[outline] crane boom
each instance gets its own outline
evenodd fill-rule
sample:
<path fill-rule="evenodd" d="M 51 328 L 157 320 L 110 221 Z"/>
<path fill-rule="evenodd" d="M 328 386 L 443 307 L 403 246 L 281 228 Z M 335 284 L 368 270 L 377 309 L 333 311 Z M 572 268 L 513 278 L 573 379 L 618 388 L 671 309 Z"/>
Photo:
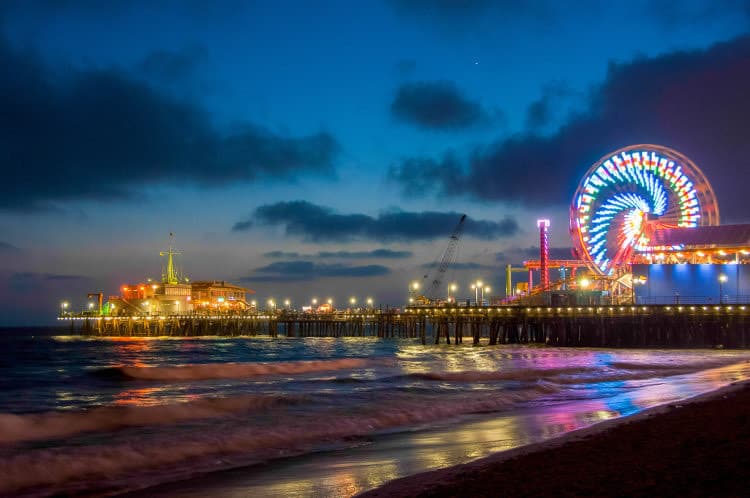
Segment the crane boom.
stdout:
<path fill-rule="evenodd" d="M 463 228 L 467 215 L 463 214 L 460 219 L 449 239 L 448 245 L 444 253 L 439 265 L 433 275 L 426 275 L 425 277 L 429 286 L 426 290 L 425 296 L 428 300 L 433 301 L 437 299 L 440 294 L 444 276 L 449 266 L 455 261 L 457 248 L 462 234 Z"/>

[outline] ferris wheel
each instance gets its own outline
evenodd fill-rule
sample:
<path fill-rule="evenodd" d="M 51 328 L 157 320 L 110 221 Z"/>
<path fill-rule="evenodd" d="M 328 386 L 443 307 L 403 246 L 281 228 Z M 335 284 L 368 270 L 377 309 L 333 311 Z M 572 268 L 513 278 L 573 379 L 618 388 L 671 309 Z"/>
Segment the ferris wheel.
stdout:
<path fill-rule="evenodd" d="M 676 151 L 663 146 L 644 144 L 625 147 L 605 155 L 589 169 L 576 190 L 570 209 L 570 229 L 572 241 L 580 259 L 586 261 L 594 272 L 603 275 L 611 275 L 617 267 L 631 263 L 635 252 L 647 252 L 652 249 L 651 242 L 653 231 L 664 228 L 693 227 L 719 224 L 719 211 L 715 194 L 705 175 L 690 159 Z"/>

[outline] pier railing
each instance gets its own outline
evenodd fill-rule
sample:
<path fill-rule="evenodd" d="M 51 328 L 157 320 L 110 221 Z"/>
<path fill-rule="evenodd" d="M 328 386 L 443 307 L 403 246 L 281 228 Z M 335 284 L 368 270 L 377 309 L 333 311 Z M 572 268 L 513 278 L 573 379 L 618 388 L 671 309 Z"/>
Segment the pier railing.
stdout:
<path fill-rule="evenodd" d="M 750 305 L 702 305 L 678 304 L 672 305 L 542 307 L 504 306 L 472 307 L 412 307 L 403 311 L 313 314 L 305 313 L 289 313 L 238 315 L 192 315 L 121 317 L 61 316 L 60 320 L 69 322 L 72 333 L 100 336 L 156 337 L 161 336 L 265 336 L 294 338 L 317 337 L 359 337 L 415 339 L 424 344 L 441 342 L 461 344 L 466 340 L 478 345 L 538 343 L 559 346 L 618 347 L 720 347 L 741 348 L 750 347 Z"/>

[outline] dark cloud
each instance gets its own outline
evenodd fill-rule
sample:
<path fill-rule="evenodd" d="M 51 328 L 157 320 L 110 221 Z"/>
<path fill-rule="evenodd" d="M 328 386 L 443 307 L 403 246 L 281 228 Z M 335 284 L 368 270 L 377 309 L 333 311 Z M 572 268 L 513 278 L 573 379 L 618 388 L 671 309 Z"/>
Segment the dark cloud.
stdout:
<path fill-rule="evenodd" d="M 238 222 L 233 225 L 232 230 L 233 231 L 246 231 L 253 227 L 254 223 L 250 220 L 246 220 L 244 221 Z"/>
<path fill-rule="evenodd" d="M 21 250 L 17 247 L 11 244 L 6 242 L 0 241 L 0 252 L 17 252 Z"/>
<path fill-rule="evenodd" d="M 420 212 L 388 211 L 380 213 L 377 217 L 361 214 L 338 214 L 333 209 L 303 201 L 292 201 L 260 206 L 255 210 L 254 219 L 263 224 L 271 226 L 283 226 L 287 235 L 299 236 L 308 241 L 316 242 L 345 241 L 356 239 L 382 241 L 405 241 L 428 240 L 448 237 L 462 215 L 454 212 Z M 500 221 L 478 220 L 467 218 L 464 229 L 466 235 L 486 240 L 513 236 L 520 231 L 517 221 L 509 216 Z"/>
<path fill-rule="evenodd" d="M 549 127 L 560 115 L 563 110 L 565 102 L 572 97 L 579 95 L 566 85 L 562 83 L 553 83 L 545 86 L 540 97 L 529 105 L 526 116 L 526 128 L 530 131 L 537 131 Z"/>
<path fill-rule="evenodd" d="M 520 263 L 525 260 L 540 259 L 540 250 L 538 246 L 530 246 L 528 247 L 512 247 L 500 252 L 496 253 L 496 257 L 497 261 L 506 264 L 513 264 Z M 572 248 L 568 247 L 550 247 L 550 259 L 566 260 L 575 259 L 572 254 Z"/>
<path fill-rule="evenodd" d="M 15 292 L 24 293 L 38 291 L 44 288 L 46 283 L 82 282 L 89 279 L 87 277 L 79 275 L 59 274 L 31 272 L 15 272 L 7 279 L 7 285 L 10 290 Z"/>
<path fill-rule="evenodd" d="M 444 154 L 442 158 L 438 160 L 427 157 L 416 157 L 404 159 L 399 164 L 390 166 L 387 178 L 400 184 L 406 196 L 421 195 L 433 191 L 441 195 L 446 195 L 453 189 L 462 194 L 466 188 L 462 185 L 465 180 L 465 175 L 461 161 L 453 152 L 449 151 Z"/>
<path fill-rule="evenodd" d="M 497 270 L 500 268 L 498 266 L 494 266 L 473 262 L 452 262 L 449 267 L 450 270 Z M 421 265 L 421 268 L 428 269 L 436 268 L 436 263 L 426 263 Z"/>
<path fill-rule="evenodd" d="M 366 251 L 323 251 L 313 254 L 301 254 L 297 252 L 273 251 L 264 253 L 263 256 L 274 259 L 283 258 L 293 258 L 297 259 L 301 258 L 308 259 L 316 258 L 329 259 L 403 259 L 411 257 L 414 254 L 410 251 L 399 251 L 382 248 Z"/>
<path fill-rule="evenodd" d="M 391 106 L 392 115 L 397 119 L 422 128 L 437 130 L 453 130 L 471 127 L 483 122 L 491 120 L 480 104 L 466 98 L 453 82 L 445 81 L 426 82 L 404 83 L 398 89 Z"/>
<path fill-rule="evenodd" d="M 750 181 L 748 161 L 750 146 L 746 131 L 750 105 L 746 90 L 750 87 L 750 37 L 745 36 L 726 43 L 721 43 L 703 51 L 681 52 L 619 64 L 611 64 L 605 82 L 593 89 L 588 100 L 588 110 L 572 117 L 554 134 L 547 136 L 531 133 L 514 136 L 486 146 L 477 147 L 460 161 L 449 155 L 438 161 L 428 158 L 407 159 L 391 170 L 390 177 L 399 182 L 410 192 L 429 190 L 445 195 L 467 195 L 478 199 L 517 202 L 530 206 L 567 205 L 580 178 L 592 163 L 609 151 L 634 143 L 655 143 L 673 147 L 690 157 L 703 169 L 718 195 L 723 213 L 733 220 L 746 220 L 745 187 Z"/>
<path fill-rule="evenodd" d="M 318 257 L 323 258 L 356 259 L 403 259 L 411 257 L 414 254 L 410 251 L 402 251 L 392 250 L 383 248 L 366 251 L 338 251 L 332 252 L 322 251 L 318 253 Z"/>
<path fill-rule="evenodd" d="M 243 278 L 244 282 L 283 282 L 306 281 L 323 278 L 337 277 L 341 278 L 382 276 L 390 273 L 390 269 L 380 265 L 350 266 L 338 264 L 319 264 L 307 261 L 279 261 L 255 269 L 253 275 Z"/>
<path fill-rule="evenodd" d="M 207 59 L 208 52 L 204 46 L 190 46 L 178 51 L 156 50 L 147 55 L 136 67 L 137 71 L 149 77 L 167 82 L 171 82 L 183 79 L 192 75 L 193 71 L 203 62 Z"/>
<path fill-rule="evenodd" d="M 277 251 L 273 251 L 267 252 L 263 254 L 264 257 L 276 259 L 281 258 L 299 258 L 301 255 L 297 252 L 288 252 L 276 250 Z M 243 230 L 242 228 L 237 230 Z"/>
<path fill-rule="evenodd" d="M 44 65 L 35 54 L 15 51 L 0 37 L 0 110 L 0 163 L 5 174 L 0 186 L 0 209 L 20 210 L 48 207 L 51 202 L 69 199 L 107 199 L 132 197 L 143 185 L 164 184 L 191 184 L 201 186 L 274 179 L 295 179 L 301 174 L 330 175 L 340 146 L 331 135 L 324 132 L 302 137 L 286 137 L 259 126 L 240 124 L 228 133 L 218 132 L 206 111 L 193 104 L 166 96 L 116 70 L 54 70 Z"/>

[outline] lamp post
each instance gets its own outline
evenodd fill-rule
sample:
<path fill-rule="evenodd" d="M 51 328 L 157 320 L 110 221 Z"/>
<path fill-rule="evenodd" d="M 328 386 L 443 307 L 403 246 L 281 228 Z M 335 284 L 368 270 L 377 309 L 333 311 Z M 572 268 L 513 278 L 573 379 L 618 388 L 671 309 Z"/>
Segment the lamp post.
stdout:
<path fill-rule="evenodd" d="M 482 295 L 482 303 L 484 306 L 484 293 L 486 292 L 488 295 L 488 301 L 489 299 L 489 295 L 491 291 L 491 289 L 489 286 L 485 286 L 487 287 L 484 287 Z"/>
<path fill-rule="evenodd" d="M 61 312 L 64 316 L 69 305 L 70 304 L 66 301 L 62 301 L 64 302 L 61 302 Z"/>
<path fill-rule="evenodd" d="M 417 297 L 420 286 L 419 282 L 415 281 L 414 281 L 410 283 L 409 288 L 409 297 L 411 298 L 415 298 Z"/>
<path fill-rule="evenodd" d="M 373 299 L 369 297 L 368 297 L 366 301 L 369 308 L 372 308 L 373 306 Z"/>
<path fill-rule="evenodd" d="M 289 299 L 285 299 L 284 304 L 285 308 L 289 308 L 290 306 L 290 301 Z"/>
<path fill-rule="evenodd" d="M 455 299 L 455 291 L 457 290 L 457 286 L 455 283 L 451 283 L 448 287 L 448 302 L 453 302 Z M 454 295 L 452 297 L 451 295 L 452 291 Z"/>
<path fill-rule="evenodd" d="M 483 293 L 483 282 L 478 280 L 474 283 L 471 284 L 471 288 L 475 290 L 475 302 L 478 307 L 479 305 L 479 292 L 481 288 Z"/>
<path fill-rule="evenodd" d="M 727 282 L 728 278 L 725 274 L 720 274 L 718 278 L 719 282 L 719 305 L 723 304 L 723 284 Z"/>

